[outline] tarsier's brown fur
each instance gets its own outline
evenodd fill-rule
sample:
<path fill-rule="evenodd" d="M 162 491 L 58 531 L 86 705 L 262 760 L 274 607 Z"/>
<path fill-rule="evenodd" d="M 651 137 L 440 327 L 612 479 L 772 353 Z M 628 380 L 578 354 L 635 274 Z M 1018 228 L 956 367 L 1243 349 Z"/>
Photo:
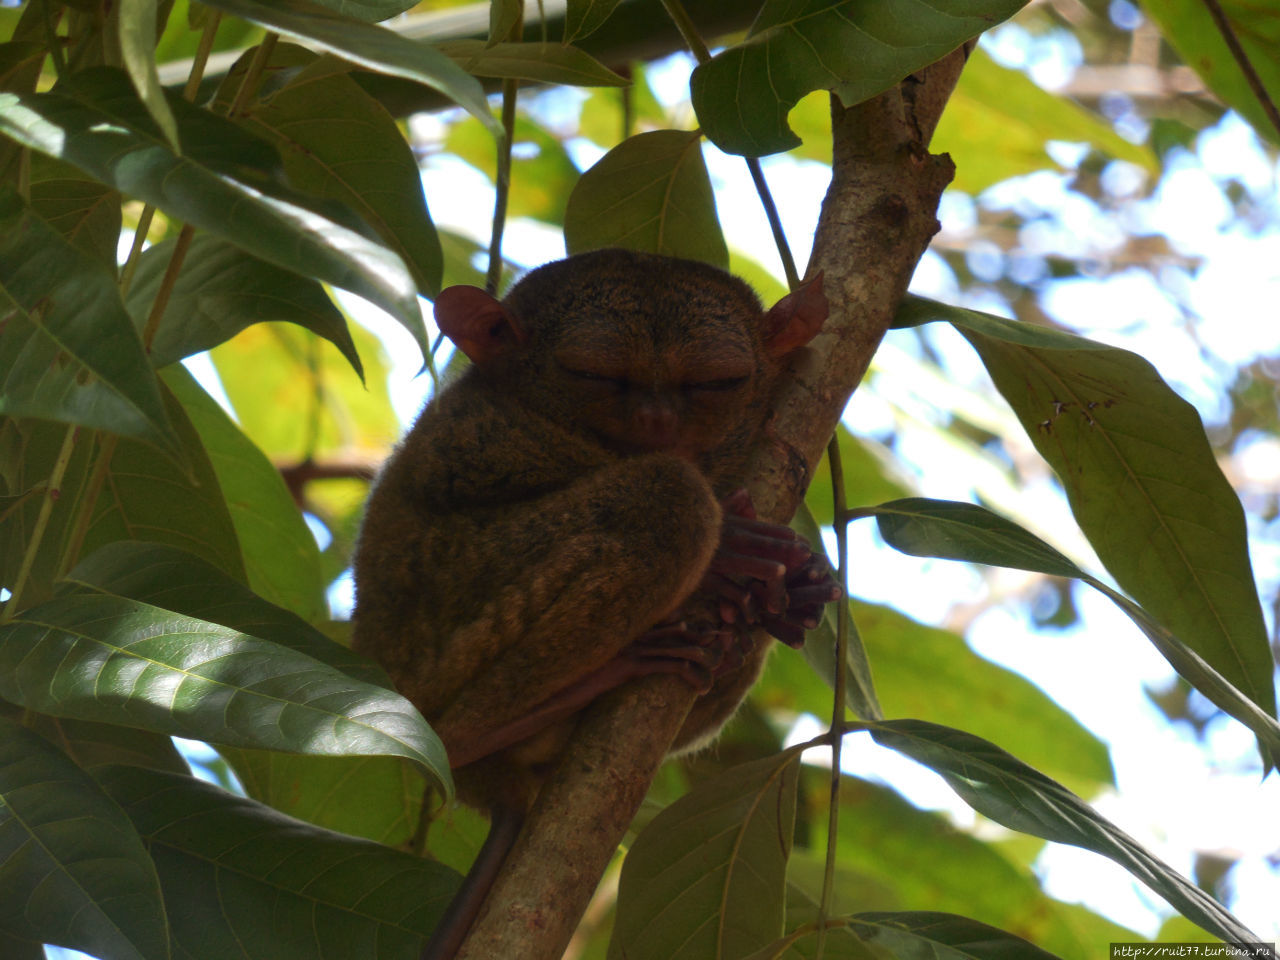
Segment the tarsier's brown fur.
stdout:
<path fill-rule="evenodd" d="M 378 660 L 439 733 L 453 760 L 460 797 L 480 807 L 528 807 L 548 764 L 559 755 L 577 720 L 573 711 L 537 709 L 577 690 L 581 698 L 638 673 L 671 669 L 706 687 L 679 733 L 678 749 L 714 736 L 759 674 L 768 642 L 751 620 L 808 624 L 836 590 L 805 558 L 809 551 L 784 528 L 751 522 L 749 500 L 739 492 L 748 451 L 767 423 L 773 386 L 786 356 L 816 334 L 826 313 L 819 280 L 765 311 L 744 282 L 703 263 L 609 249 L 552 263 L 526 276 L 500 304 L 473 288 L 450 288 L 436 303 L 441 326 L 474 363 L 432 401 L 387 464 L 371 496 L 356 558 L 355 646 Z M 713 590 L 713 568 L 727 572 Z"/>

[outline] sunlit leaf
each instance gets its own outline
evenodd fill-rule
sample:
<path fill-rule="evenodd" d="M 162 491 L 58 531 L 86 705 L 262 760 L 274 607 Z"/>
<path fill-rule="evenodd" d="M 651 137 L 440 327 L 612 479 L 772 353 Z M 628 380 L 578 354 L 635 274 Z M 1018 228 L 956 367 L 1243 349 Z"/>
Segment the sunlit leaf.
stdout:
<path fill-rule="evenodd" d="M 950 320 L 978 352 L 1001 393 L 1012 406 L 1029 437 L 1058 474 L 1078 523 L 1119 585 L 1147 611 L 1267 713 L 1275 717 L 1274 666 L 1251 569 L 1242 505 L 1219 468 L 1196 410 L 1167 386 L 1147 360 L 1133 353 L 1053 330 L 916 299 L 904 305 L 904 315 L 917 321 L 938 317 Z"/>
<path fill-rule="evenodd" d="M 512 162 L 512 180 L 508 212 L 510 217 L 531 217 L 558 227 L 564 222 L 566 200 L 580 175 L 561 140 L 532 120 L 521 115 L 516 122 L 513 138 L 515 153 Z M 451 127 L 444 146 L 449 153 L 466 161 L 493 180 L 496 169 L 496 151 L 493 139 L 473 120 L 468 118 Z"/>
<path fill-rule="evenodd" d="M 1045 772 L 1091 794 L 1114 779 L 1107 746 L 1038 687 L 1017 674 L 974 653 L 957 633 L 922 624 L 888 606 L 858 602 L 852 610 L 877 679 L 877 690 L 887 717 L 922 719 L 962 729 L 991 740 Z"/>
<path fill-rule="evenodd" d="M 1062 786 L 987 741 L 954 729 L 914 720 L 900 720 L 864 725 L 878 742 L 907 755 L 940 773 L 958 794 L 978 812 L 1011 829 L 1061 843 L 1082 847 L 1112 859 L 1165 899 L 1182 914 L 1228 942 L 1256 942 L 1259 938 L 1248 930 L 1221 905 L 1146 850 Z"/>
<path fill-rule="evenodd" d="M 249 0 L 202 0 L 215 8 L 258 24 L 268 29 L 375 71 L 421 83 L 436 90 L 465 109 L 487 126 L 495 136 L 501 137 L 501 128 L 490 112 L 481 84 L 447 57 L 428 44 L 416 42 L 393 31 L 327 10 L 321 5 L 303 0 L 271 0 L 270 4 Z"/>
<path fill-rule="evenodd" d="M 1280 144 L 1280 130 L 1264 108 L 1211 14 L 1209 5 L 1200 0 L 1147 0 L 1141 8 L 1159 24 L 1161 34 L 1192 69 L 1196 70 L 1211 90 L 1226 103 L 1247 118 L 1259 135 Z M 1280 103 L 1280 63 L 1274 53 L 1280 46 L 1280 26 L 1272 6 L 1242 0 L 1218 0 L 1217 4 L 1225 16 L 1236 39 L 1273 105 Z"/>
<path fill-rule="evenodd" d="M 219 744 L 331 756 L 398 756 L 412 761 L 428 779 L 447 791 L 450 779 L 443 746 L 409 702 L 385 688 L 357 681 L 309 656 L 225 626 L 122 597 L 81 590 L 23 612 L 0 628 L 0 695 L 19 705 L 53 715 L 115 723 Z"/>
<path fill-rule="evenodd" d="M 899 960 L 1024 960 L 1055 960 L 1055 956 L 1022 938 L 963 916 L 928 911 L 861 913 L 848 918 L 850 926 L 862 941 L 889 948 Z"/>
<path fill-rule="evenodd" d="M 237 631 L 285 647 L 327 665 L 360 682 L 391 690 L 391 682 L 375 663 L 334 641 L 291 612 L 267 602 L 205 560 L 168 545 L 124 540 L 105 546 L 78 564 L 68 575 L 59 591 L 60 597 L 89 592 L 133 600 Z"/>
<path fill-rule="evenodd" d="M 117 767 L 99 774 L 102 784 L 126 812 L 149 845 L 169 905 L 176 956 L 260 960 L 264 947 L 272 960 L 315 960 L 319 957 L 415 960 L 458 884 L 457 874 L 440 864 L 374 843 L 326 831 L 287 817 L 263 805 L 188 777 Z"/>
<path fill-rule="evenodd" d="M 256 445 L 252 443 L 213 398 L 204 391 L 185 368 L 177 364 L 162 375 L 180 401 L 199 434 L 219 482 L 239 542 L 249 585 L 255 593 L 313 623 L 327 618 L 328 607 L 317 544 L 279 472 Z"/>
<path fill-rule="evenodd" d="M 326 343 L 291 324 L 256 324 L 210 352 L 241 429 L 276 464 L 289 465 L 306 458 L 339 460 L 372 469 L 402 432 L 388 394 L 386 351 L 378 339 L 356 324 L 349 328 L 366 370 L 365 384 L 353 374 L 347 361 Z M 294 411 L 291 417 L 280 417 L 280 410 Z"/>
<path fill-rule="evenodd" d="M 409 327 L 422 322 L 413 282 L 398 256 L 348 226 L 309 208 L 308 200 L 277 181 L 279 159 L 272 148 L 228 121 L 174 98 L 169 101 L 179 124 L 184 154 L 178 157 L 169 149 L 121 70 L 97 68 L 80 72 L 47 94 L 0 94 L 0 130 L 25 145 L 67 161 L 123 192 L 150 202 L 171 215 L 205 229 L 281 267 L 352 291 L 381 306 Z M 342 218 L 358 226 L 348 212 Z"/>
<path fill-rule="evenodd" d="M 618 5 L 621 0 L 567 0 L 564 30 L 564 42 L 568 44 L 589 35 L 602 26 Z"/>
<path fill-rule="evenodd" d="M 4 315 L 4 335 L 0 340 L 0 413 L 13 417 L 29 416 L 99 428 L 142 438 L 174 454 L 178 446 L 139 338 L 121 304 L 112 272 L 70 244 L 60 233 L 34 213 L 10 187 L 0 185 L 0 315 Z"/>
<path fill-rule="evenodd" d="M 401 848 L 410 841 L 419 825 L 419 814 L 424 797 L 424 783 L 409 763 L 389 757 L 321 757 L 222 747 L 219 752 L 228 760 L 248 795 L 288 815 L 328 829 Z M 439 852 L 431 846 L 433 856 L 439 860 Z"/>
<path fill-rule="evenodd" d="M 1057 901 L 1043 891 L 1034 869 L 1010 850 L 1008 842 L 990 842 L 955 824 L 946 813 L 918 809 L 890 787 L 843 775 L 839 787 L 839 821 L 835 847 L 839 874 L 830 909 L 835 915 L 921 907 L 963 915 L 1016 933 L 1063 957 L 1089 956 L 1097 943 L 1135 938 L 1131 931 L 1080 908 Z M 816 811 L 804 840 L 798 840 L 788 868 L 788 880 L 817 899 L 822 891 L 829 834 L 825 808 L 831 791 L 829 770 L 806 767 L 802 774 L 799 809 Z M 788 921 L 811 922 L 816 912 L 796 917 L 792 908 L 793 888 L 788 897 Z M 1036 852 L 1044 846 L 1029 836 L 1021 841 Z"/>
<path fill-rule="evenodd" d="M 1080 569 L 1055 549 L 1016 524 L 977 505 L 959 502 L 910 498 L 865 509 L 867 514 L 875 516 L 887 543 L 908 554 L 990 564 L 1079 579 L 1105 594 L 1136 624 L 1181 675 L 1217 705 L 1256 732 L 1263 755 L 1280 755 L 1280 723 L 1224 677 L 1218 670 L 1134 602 Z"/>
<path fill-rule="evenodd" d="M 608 957 L 632 960 L 703 960 L 708 957 L 742 956 L 778 938 L 782 932 L 786 860 L 792 844 L 799 751 L 792 750 L 734 768 L 702 785 L 659 813 L 641 833 L 627 854 L 620 881 L 618 910 Z"/>
<path fill-rule="evenodd" d="M 51 943 L 123 960 L 162 960 L 169 957 L 166 921 L 157 875 L 143 843 L 126 816 L 93 779 L 47 741 L 10 720 L 0 718 L 0 890 L 0 930 L 15 937 Z"/>
<path fill-rule="evenodd" d="M 766 0 L 746 40 L 723 51 L 694 70 L 691 80 L 692 103 L 708 138 L 726 152 L 758 157 L 796 147 L 801 142 L 787 125 L 787 113 L 806 92 L 835 88 L 844 105 L 853 105 L 879 93 L 1015 13 L 1026 0 L 882 0 L 876 3 L 833 2 L 829 0 Z"/>
<path fill-rule="evenodd" d="M 253 323 L 284 320 L 295 323 L 334 343 L 360 375 L 363 370 L 344 317 L 317 282 L 259 259 L 226 241 L 201 232 L 193 240 L 150 348 L 151 361 L 157 368 L 218 345 Z M 171 238 L 153 246 L 142 254 L 126 302 L 138 329 L 143 328 L 168 267 L 175 244 Z"/>
<path fill-rule="evenodd" d="M 577 86 L 627 86 L 630 81 L 611 70 L 579 48 L 558 43 L 542 42 L 499 43 L 490 45 L 481 40 L 460 39 L 439 43 L 436 47 L 469 73 L 478 76 L 528 80 L 533 82 Z"/>
<path fill-rule="evenodd" d="M 165 97 L 158 75 L 155 62 L 157 0 L 120 0 L 119 12 L 111 19 L 118 32 L 118 38 L 123 64 L 140 99 L 174 151 L 181 152 L 176 121 Z"/>
<path fill-rule="evenodd" d="M 953 187 L 975 194 L 996 182 L 1040 169 L 1057 169 L 1044 148 L 1050 140 L 1088 143 L 1107 156 L 1141 166 L 1153 180 L 1160 174 L 1159 164 L 1151 149 L 1122 138 L 1107 120 L 1064 97 L 1044 90 L 1023 72 L 998 65 L 980 48 L 973 51 L 934 133 L 930 150 L 950 153 L 957 167 Z"/>
<path fill-rule="evenodd" d="M 715 211 L 715 202 L 701 149 L 701 135 L 696 131 L 665 130 L 642 133 L 623 141 L 583 174 L 570 197 L 565 215 L 565 241 L 570 254 L 606 247 L 619 247 L 705 261 L 726 269 L 728 265 L 728 253 Z"/>

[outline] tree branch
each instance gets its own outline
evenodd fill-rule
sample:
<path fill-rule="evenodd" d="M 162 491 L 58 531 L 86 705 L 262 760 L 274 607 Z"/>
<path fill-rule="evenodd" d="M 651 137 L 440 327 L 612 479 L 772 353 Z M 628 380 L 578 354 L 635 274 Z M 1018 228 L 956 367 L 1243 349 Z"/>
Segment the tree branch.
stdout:
<path fill-rule="evenodd" d="M 809 274 L 822 270 L 831 312 L 823 333 L 795 360 L 776 404 L 776 418 L 753 454 L 751 492 L 761 517 L 781 522 L 793 514 L 842 411 L 893 318 L 917 262 L 938 227 L 935 207 L 954 170 L 949 158 L 929 155 L 926 146 L 968 53 L 960 49 L 878 97 L 845 110 L 833 99 L 833 178 L 819 222 Z M 629 684 L 598 700 L 585 714 L 563 758 L 542 789 L 523 832 L 458 958 L 472 959 L 555 960 L 561 956 L 598 882 L 694 700 L 687 685 L 672 676 L 653 676 Z"/>

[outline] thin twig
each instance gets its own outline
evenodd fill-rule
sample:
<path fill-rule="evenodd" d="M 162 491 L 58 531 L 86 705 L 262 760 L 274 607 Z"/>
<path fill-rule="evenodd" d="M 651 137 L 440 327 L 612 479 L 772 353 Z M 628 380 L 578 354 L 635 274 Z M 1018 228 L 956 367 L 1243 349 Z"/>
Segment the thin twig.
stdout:
<path fill-rule="evenodd" d="M 1280 133 L 1280 111 L 1268 92 L 1218 0 L 1204 0 L 1205 5 L 1228 48 L 1267 117 L 1279 135 Z"/>
<path fill-rule="evenodd" d="M 30 540 L 27 544 L 18 572 L 11 586 L 11 592 L 0 620 L 7 623 L 19 609 L 23 592 L 41 545 L 54 505 L 61 495 L 61 484 L 72 455 L 79 428 L 74 425 L 68 425 L 63 442 L 50 474 Z"/>

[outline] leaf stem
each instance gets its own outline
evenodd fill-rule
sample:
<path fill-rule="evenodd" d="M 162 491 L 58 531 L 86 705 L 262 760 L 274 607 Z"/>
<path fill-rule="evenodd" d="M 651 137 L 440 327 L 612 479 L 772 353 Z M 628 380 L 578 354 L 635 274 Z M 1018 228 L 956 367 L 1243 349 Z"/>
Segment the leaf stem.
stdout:
<path fill-rule="evenodd" d="M 745 161 L 762 204 L 776 246 L 781 260 L 788 289 L 794 289 L 798 286 L 800 278 L 782 226 L 778 211 L 767 184 L 758 158 L 746 157 Z M 711 57 L 707 46 L 701 37 L 696 26 L 679 0 L 662 0 L 663 6 L 682 36 L 690 51 L 700 64 L 706 63 Z"/>
<path fill-rule="evenodd" d="M 94 467 L 93 472 L 80 497 L 74 525 L 58 569 L 59 576 L 65 576 L 74 566 L 78 559 L 99 496 L 103 487 L 119 437 L 115 434 L 98 433 L 100 446 L 94 459 Z"/>
<path fill-rule="evenodd" d="M 278 34 L 269 32 L 257 47 L 242 79 L 233 102 L 228 111 L 228 116 L 233 118 L 244 110 L 257 89 L 263 73 L 268 65 L 278 39 Z"/>
<path fill-rule="evenodd" d="M 792 253 L 785 235 L 777 208 L 765 179 L 759 158 L 744 158 L 765 212 L 782 263 L 787 284 L 789 289 L 795 289 L 799 284 L 800 280 Z"/>
<path fill-rule="evenodd" d="M 186 85 L 183 91 L 183 97 L 190 102 L 194 101 L 203 77 L 204 70 L 220 25 L 221 11 L 212 9 L 209 20 L 204 25 Z"/>
<path fill-rule="evenodd" d="M 41 0 L 41 10 L 46 44 L 57 78 L 61 79 L 66 71 L 66 64 L 62 48 L 61 40 L 57 33 L 57 23 L 52 10 L 53 4 L 52 0 Z M 62 13 L 59 8 L 59 19 Z"/>
<path fill-rule="evenodd" d="M 825 944 L 826 920 L 830 914 L 833 896 L 840 800 L 842 743 L 845 729 L 846 672 L 844 668 L 849 643 L 847 508 L 843 467 L 837 434 L 833 433 L 828 445 L 828 462 L 831 480 L 837 544 L 837 580 L 841 587 L 841 595 L 836 604 L 837 623 L 834 680 L 834 703 L 830 728 L 832 757 L 829 803 L 827 846 L 825 858 L 823 884 L 819 906 L 816 946 L 816 959 L 821 960 Z"/>
<path fill-rule="evenodd" d="M 68 425 L 61 448 L 53 466 L 30 539 L 27 544 L 18 573 L 13 583 L 10 596 L 0 617 L 0 622 L 8 622 L 20 607 L 22 594 L 40 548 L 55 503 L 61 496 L 61 484 L 72 455 L 79 428 L 74 425 Z"/>
<path fill-rule="evenodd" d="M 194 236 L 195 228 L 184 224 L 178 236 L 166 270 L 153 302 L 142 337 L 145 349 L 149 352 L 189 248 Z"/>
<path fill-rule="evenodd" d="M 506 79 L 502 85 L 502 124 L 504 132 L 504 139 L 499 143 L 495 176 L 495 201 L 486 280 L 486 291 L 497 297 L 501 279 L 503 264 L 501 248 L 508 208 L 511 178 L 514 131 L 519 84 L 517 79 Z"/>
<path fill-rule="evenodd" d="M 221 11 L 214 10 L 204 27 L 183 94 L 186 100 L 194 102 L 220 23 Z M 128 292 L 137 269 L 140 255 L 156 211 L 155 205 L 147 204 L 143 208 L 121 276 L 119 284 L 122 298 Z"/>
<path fill-rule="evenodd" d="M 680 0 L 662 0 L 662 5 L 681 34 L 687 46 L 699 64 L 707 62 L 711 57 L 707 46 L 700 36 L 698 30 Z"/>

